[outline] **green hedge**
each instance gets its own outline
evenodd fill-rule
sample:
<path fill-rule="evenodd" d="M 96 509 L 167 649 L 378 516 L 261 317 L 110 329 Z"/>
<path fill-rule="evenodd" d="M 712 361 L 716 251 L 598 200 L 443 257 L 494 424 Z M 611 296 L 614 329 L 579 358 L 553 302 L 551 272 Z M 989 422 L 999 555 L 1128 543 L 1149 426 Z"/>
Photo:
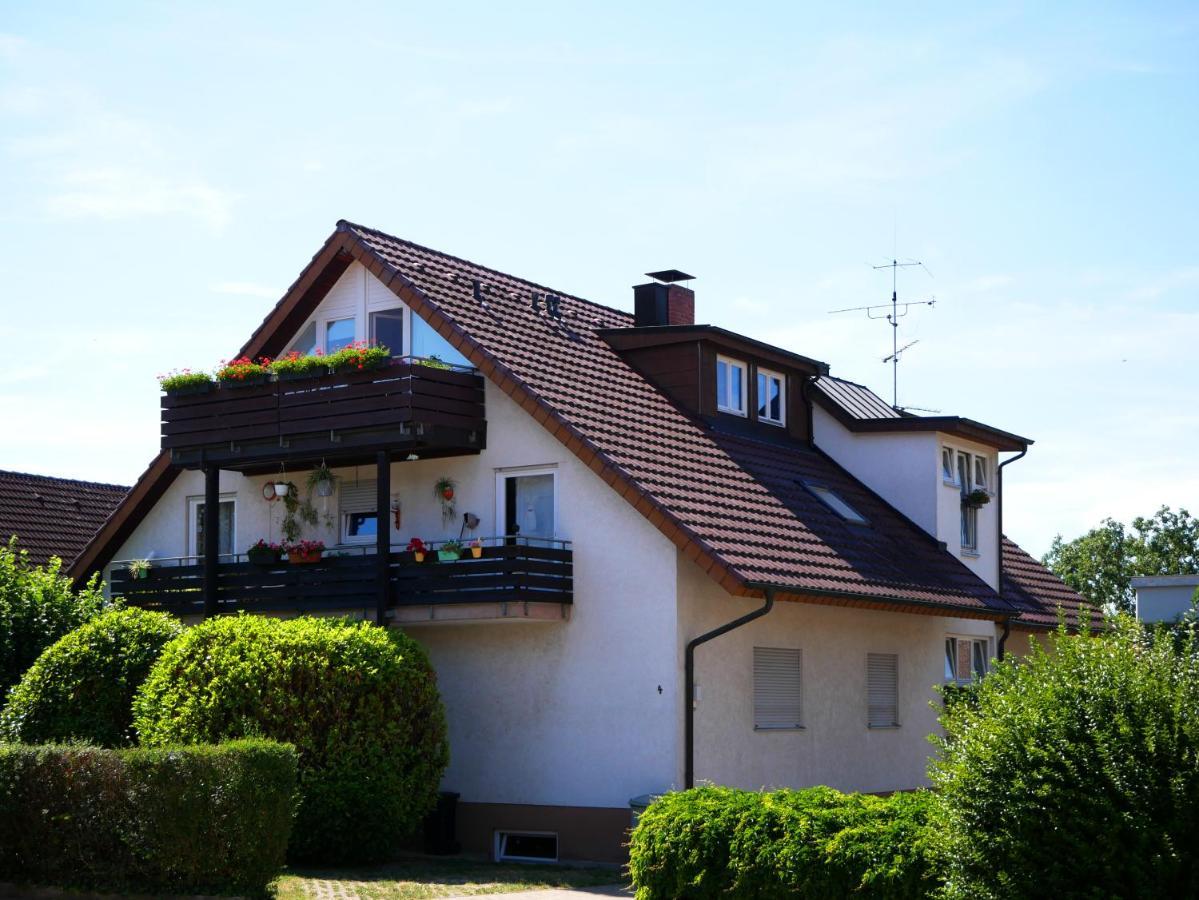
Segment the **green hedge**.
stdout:
<path fill-rule="evenodd" d="M 973 898 L 1044 896 L 1199 897 L 1199 645 L 1193 636 L 1178 639 L 1164 631 L 1148 635 L 1133 621 L 1116 622 L 1104 637 L 1054 634 L 1049 651 L 1034 643 L 1030 656 L 998 664 L 974 689 L 975 703 L 948 706 L 941 720 L 946 733 L 931 771 L 939 799 L 936 832 L 944 845 L 948 896 Z"/>
<path fill-rule="evenodd" d="M 330 863 L 378 860 L 388 857 L 431 809 L 448 756 L 445 719 L 432 668 L 421 647 L 401 632 L 360 622 L 312 618 L 285 620 L 245 615 L 210 619 L 189 629 L 165 648 L 135 700 L 135 727 L 144 745 L 218 741 L 254 734 L 294 744 L 299 754 L 301 803 L 289 855 L 294 859 Z"/>
<path fill-rule="evenodd" d="M 181 633 L 182 627 L 174 618 L 162 613 L 129 608 L 105 612 L 59 639 L 42 653 L 12 690 L 0 716 L 0 739 L 28 744 L 79 741 L 109 748 L 132 744 L 132 698 L 166 643 Z"/>
<path fill-rule="evenodd" d="M 697 900 L 701 898 L 846 897 L 904 898 L 925 896 L 937 887 L 926 836 L 926 822 L 931 798 L 923 792 L 897 794 L 886 798 L 838 792 L 826 787 L 760 793 L 719 787 L 704 787 L 663 796 L 643 813 L 630 841 L 630 868 L 638 900 Z"/>
<path fill-rule="evenodd" d="M 107 606 L 95 578 L 79 591 L 72 590 L 71 580 L 60 573 L 60 561 L 54 558 L 45 566 L 37 566 L 30 563 L 26 552 L 18 548 L 17 537 L 0 544 L 0 704 L 12 685 L 16 683 L 43 650 L 62 636 L 99 613 Z"/>
<path fill-rule="evenodd" d="M 114 750 L 77 746 L 0 744 L 0 879 L 114 890 L 153 891 L 262 892 L 282 867 L 294 817 L 297 762 L 293 747 L 262 740 L 244 740 L 217 746 Z"/>

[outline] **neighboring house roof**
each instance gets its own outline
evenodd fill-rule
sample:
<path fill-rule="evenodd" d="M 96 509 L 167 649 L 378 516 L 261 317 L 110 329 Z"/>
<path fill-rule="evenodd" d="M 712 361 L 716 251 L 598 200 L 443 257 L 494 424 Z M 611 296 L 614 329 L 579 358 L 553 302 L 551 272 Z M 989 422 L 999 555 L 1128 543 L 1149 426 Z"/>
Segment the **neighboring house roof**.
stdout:
<path fill-rule="evenodd" d="M 1034 441 L 960 416 L 918 416 L 892 407 L 863 385 L 824 375 L 815 382 L 817 389 L 812 394 L 813 399 L 840 421 L 850 431 L 861 433 L 935 431 L 978 442 L 1001 450 L 1014 451 L 1026 449 Z"/>
<path fill-rule="evenodd" d="M 599 335 L 603 330 L 632 327 L 632 315 L 344 221 L 240 352 L 254 356 L 279 354 L 333 282 L 357 259 L 480 370 L 610 485 L 725 589 L 736 594 L 759 594 L 766 583 L 778 587 L 780 598 L 894 609 L 932 609 L 989 618 L 1007 618 L 1014 609 L 930 537 L 817 450 L 723 434 L 686 415 L 634 369 Z M 116 516 L 77 565 L 77 576 L 102 565 L 144 510 L 148 510 L 175 475 L 162 454 L 135 488 L 123 523 Z M 839 518 L 799 482 L 806 480 L 830 486 L 866 516 L 870 525 L 856 527 Z M 557 294 L 561 316 L 554 319 L 534 294 Z"/>
<path fill-rule="evenodd" d="M 66 565 L 71 563 L 129 491 L 129 487 L 0 470 L 0 541 L 6 542 L 14 533 L 18 538 L 18 548 L 26 550 L 30 560 L 39 565 L 46 563 L 51 557 L 59 557 Z"/>
<path fill-rule="evenodd" d="M 1061 609 L 1069 625 L 1076 625 L 1080 620 L 1080 615 L 1088 604 L 1084 597 L 1063 582 L 1045 566 L 1004 535 L 1003 541 L 1003 577 L 1001 585 L 1003 596 L 1019 610 L 1018 622 L 1021 627 L 1056 628 L 1059 623 L 1057 609 Z M 1100 609 L 1090 609 L 1090 618 L 1098 619 L 1102 613 Z"/>

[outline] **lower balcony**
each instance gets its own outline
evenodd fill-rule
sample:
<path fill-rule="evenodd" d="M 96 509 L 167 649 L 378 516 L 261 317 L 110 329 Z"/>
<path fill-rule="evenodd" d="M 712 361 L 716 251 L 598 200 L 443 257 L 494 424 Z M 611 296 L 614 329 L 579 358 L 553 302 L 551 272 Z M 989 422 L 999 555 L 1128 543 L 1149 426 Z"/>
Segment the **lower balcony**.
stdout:
<path fill-rule="evenodd" d="M 477 559 L 468 550 L 462 559 L 438 560 L 435 548 L 419 563 L 412 552 L 391 549 L 386 566 L 386 619 L 394 624 L 413 625 L 424 623 L 491 620 L 566 620 L 573 597 L 572 549 L 569 542 L 508 538 L 486 539 Z M 285 561 L 264 565 L 249 562 L 244 555 L 222 557 L 216 568 L 215 603 L 208 612 L 295 613 L 346 614 L 379 608 L 381 570 L 375 553 L 361 548 L 328 551 L 318 562 L 299 564 Z M 133 606 L 167 612 L 180 617 L 205 616 L 204 565 L 201 559 L 181 558 L 153 561 L 149 568 L 134 574 L 126 560 L 113 563 L 109 584 L 110 593 Z"/>

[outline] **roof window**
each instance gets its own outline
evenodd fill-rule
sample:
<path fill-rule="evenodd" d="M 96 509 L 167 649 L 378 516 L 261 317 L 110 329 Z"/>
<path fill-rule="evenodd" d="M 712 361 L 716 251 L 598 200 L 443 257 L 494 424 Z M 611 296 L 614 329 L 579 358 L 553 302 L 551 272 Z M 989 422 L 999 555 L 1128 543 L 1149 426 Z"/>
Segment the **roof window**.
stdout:
<path fill-rule="evenodd" d="M 868 520 L 847 502 L 831 489 L 823 485 L 806 482 L 803 482 L 804 486 L 827 506 L 847 521 L 857 524 L 868 524 Z"/>

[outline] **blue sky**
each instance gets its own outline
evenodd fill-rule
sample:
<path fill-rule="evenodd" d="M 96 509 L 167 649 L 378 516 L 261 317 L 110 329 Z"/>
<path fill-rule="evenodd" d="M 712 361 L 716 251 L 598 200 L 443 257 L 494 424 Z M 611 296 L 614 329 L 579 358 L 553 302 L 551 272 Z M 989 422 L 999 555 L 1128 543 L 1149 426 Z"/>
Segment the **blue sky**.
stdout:
<path fill-rule="evenodd" d="M 157 374 L 179 366 L 206 367 L 234 351 L 343 217 L 612 305 L 631 308 L 631 287 L 645 271 L 676 266 L 697 275 L 697 317 L 830 362 L 834 373 L 889 392 L 887 326 L 827 310 L 886 301 L 890 279 L 871 268 L 893 255 L 922 259 L 935 277 L 909 269 L 900 291 L 939 302 L 904 321 L 903 340 L 920 340 L 901 365 L 900 403 L 965 415 L 1036 439 L 1028 457 L 1008 469 L 1007 531 L 1038 554 L 1058 531 L 1072 537 L 1109 515 L 1126 520 L 1168 504 L 1199 510 L 1199 174 L 1199 9 L 1181 4 L 1046 4 L 812 7 L 789 4 L 106 4 L 0 5 L 0 332 L 9 350 L 0 374 L 0 468 L 131 483 L 157 451 Z"/>

